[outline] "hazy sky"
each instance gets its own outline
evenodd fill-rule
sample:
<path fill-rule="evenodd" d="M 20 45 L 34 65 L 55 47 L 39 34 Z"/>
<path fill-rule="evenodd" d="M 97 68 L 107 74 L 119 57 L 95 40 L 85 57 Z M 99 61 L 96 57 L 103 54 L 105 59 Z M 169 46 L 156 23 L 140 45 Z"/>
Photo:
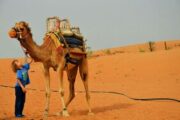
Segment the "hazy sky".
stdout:
<path fill-rule="evenodd" d="M 180 39 L 180 0 L 0 0 L 0 58 L 9 57 L 19 57 L 23 55 L 17 40 L 9 38 L 7 34 L 8 30 L 18 21 L 27 21 L 32 29 L 33 37 L 38 44 L 42 44 L 42 39 L 46 31 L 46 18 L 53 16 L 58 16 L 62 19 L 65 18 L 69 18 L 72 25 L 80 27 L 81 31 L 88 41 L 88 46 L 95 50 L 104 48 L 108 48 L 125 45 L 132 44 L 140 43 L 148 41 L 165 40 Z"/>

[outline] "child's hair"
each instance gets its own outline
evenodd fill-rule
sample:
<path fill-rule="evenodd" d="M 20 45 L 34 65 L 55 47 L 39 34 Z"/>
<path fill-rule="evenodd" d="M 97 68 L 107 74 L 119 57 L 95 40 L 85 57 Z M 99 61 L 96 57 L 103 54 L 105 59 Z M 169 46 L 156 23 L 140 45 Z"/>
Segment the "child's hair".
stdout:
<path fill-rule="evenodd" d="M 11 64 L 11 69 L 12 67 L 13 72 L 17 72 L 18 68 L 17 64 L 15 63 L 19 61 L 16 59 L 14 59 Z"/>

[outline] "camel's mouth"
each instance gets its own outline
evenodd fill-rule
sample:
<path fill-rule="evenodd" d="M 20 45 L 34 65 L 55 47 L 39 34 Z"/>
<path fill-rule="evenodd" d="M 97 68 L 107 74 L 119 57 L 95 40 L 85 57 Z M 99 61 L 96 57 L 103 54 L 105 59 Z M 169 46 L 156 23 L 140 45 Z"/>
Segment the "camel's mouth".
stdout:
<path fill-rule="evenodd" d="M 19 28 L 19 29 L 14 27 L 12 28 L 11 29 L 8 33 L 11 38 L 15 38 L 22 39 L 22 34 L 24 30 L 24 28 Z"/>
<path fill-rule="evenodd" d="M 17 38 L 17 32 L 15 28 L 11 28 L 8 33 L 9 35 L 9 37 L 13 38 Z"/>
<path fill-rule="evenodd" d="M 12 27 L 8 33 L 11 38 L 17 38 L 19 40 L 20 44 L 20 45 L 22 49 L 25 54 L 28 54 L 28 52 L 26 48 L 22 45 L 23 41 L 20 39 L 22 39 L 21 32 L 22 30 L 23 32 L 22 28 L 21 31 L 18 30 L 17 29 L 13 27 L 13 29 Z"/>
<path fill-rule="evenodd" d="M 16 39 L 20 40 L 27 39 L 25 38 L 29 35 L 31 35 L 31 33 L 30 29 L 28 25 L 29 24 L 23 21 L 20 22 L 16 23 L 14 27 L 12 27 L 8 33 L 11 38 L 18 38 Z"/>

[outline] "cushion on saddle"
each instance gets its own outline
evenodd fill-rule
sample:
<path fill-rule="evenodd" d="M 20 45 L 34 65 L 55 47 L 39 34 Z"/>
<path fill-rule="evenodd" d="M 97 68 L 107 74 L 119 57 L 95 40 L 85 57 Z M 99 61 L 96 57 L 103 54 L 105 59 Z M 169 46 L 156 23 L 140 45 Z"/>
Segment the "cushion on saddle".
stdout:
<path fill-rule="evenodd" d="M 71 37 L 63 36 L 66 41 L 66 42 L 69 46 L 70 47 L 74 48 L 78 47 L 83 46 L 83 41 L 73 37 L 74 36 Z M 53 41 L 57 49 L 59 46 L 63 46 L 64 43 L 65 45 L 63 38 L 58 35 L 57 33 L 53 32 L 46 34 L 49 35 Z"/>
<path fill-rule="evenodd" d="M 68 44 L 73 45 L 82 46 L 83 45 L 83 41 L 80 40 L 76 38 L 72 37 L 64 37 L 67 43 Z"/>
<path fill-rule="evenodd" d="M 80 40 L 83 40 L 83 36 L 80 31 L 80 28 L 78 27 L 72 27 L 71 30 L 73 33 L 73 37 L 74 37 Z"/>
<path fill-rule="evenodd" d="M 60 41 L 59 43 L 59 40 L 58 36 L 54 33 L 49 33 L 48 35 L 50 36 L 54 43 L 56 47 L 57 48 L 62 45 Z"/>

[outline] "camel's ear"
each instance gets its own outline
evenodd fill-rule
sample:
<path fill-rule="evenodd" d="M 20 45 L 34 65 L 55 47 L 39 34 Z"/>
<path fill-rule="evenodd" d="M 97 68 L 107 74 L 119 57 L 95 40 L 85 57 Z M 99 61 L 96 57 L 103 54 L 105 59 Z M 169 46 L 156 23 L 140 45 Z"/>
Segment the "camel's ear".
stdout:
<path fill-rule="evenodd" d="M 24 26 L 28 27 L 28 23 L 24 22 L 26 21 L 24 21 L 18 22 Z"/>
<path fill-rule="evenodd" d="M 24 22 L 27 27 L 30 25 L 26 22 Z"/>
<path fill-rule="evenodd" d="M 28 23 L 24 21 L 23 20 L 23 24 L 27 27 L 28 27 Z"/>

